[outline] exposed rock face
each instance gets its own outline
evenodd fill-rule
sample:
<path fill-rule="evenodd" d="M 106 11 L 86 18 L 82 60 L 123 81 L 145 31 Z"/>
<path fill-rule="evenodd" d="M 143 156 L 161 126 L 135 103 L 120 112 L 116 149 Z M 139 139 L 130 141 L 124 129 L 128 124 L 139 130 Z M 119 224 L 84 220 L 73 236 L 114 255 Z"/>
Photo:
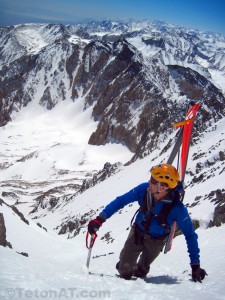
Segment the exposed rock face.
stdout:
<path fill-rule="evenodd" d="M 218 226 L 216 227 L 220 226 L 225 223 L 225 191 L 224 189 L 222 190 L 216 190 L 215 192 L 211 192 L 210 197 L 213 197 L 216 205 L 214 213 L 213 220 L 209 222 L 209 227 Z"/>
<path fill-rule="evenodd" d="M 12 210 L 20 217 L 20 219 L 28 225 L 29 225 L 29 222 L 24 216 L 18 209 L 18 208 L 13 205 L 12 207 L 11 205 Z"/>
<path fill-rule="evenodd" d="M 0 246 L 6 247 L 7 245 L 10 248 L 12 248 L 12 245 L 7 241 L 6 236 L 6 229 L 4 217 L 3 213 L 0 213 Z M 4 203 L 4 202 L 0 197 L 0 206 L 1 206 L 6 203 Z"/>
<path fill-rule="evenodd" d="M 0 91 L 0 126 L 4 125 L 11 120 L 11 115 L 13 111 L 17 111 L 28 104 L 32 99 L 28 93 L 24 90 L 24 86 L 27 77 L 36 64 L 36 57 L 23 56 L 14 61 L 8 65 L 4 65 L 0 70 L 0 78 L 1 76 L 0 83 L 1 88 Z"/>
<path fill-rule="evenodd" d="M 4 217 L 2 213 L 0 213 L 0 245 L 5 247 L 7 245 L 6 234 L 6 230 L 5 226 Z"/>
<path fill-rule="evenodd" d="M 78 192 L 76 193 L 81 193 L 89 188 L 94 186 L 100 182 L 105 180 L 107 178 L 119 171 L 120 163 L 116 163 L 112 165 L 108 162 L 106 162 L 102 170 L 95 174 L 94 174 L 92 179 L 88 179 L 84 180 L 82 185 Z"/>

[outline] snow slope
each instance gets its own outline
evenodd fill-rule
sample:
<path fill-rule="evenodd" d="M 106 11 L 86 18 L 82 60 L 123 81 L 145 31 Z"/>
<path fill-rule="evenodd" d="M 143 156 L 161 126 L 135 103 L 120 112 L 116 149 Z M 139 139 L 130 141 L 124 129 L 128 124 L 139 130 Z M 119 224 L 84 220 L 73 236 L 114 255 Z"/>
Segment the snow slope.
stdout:
<path fill-rule="evenodd" d="M 74 176 L 73 172 L 88 172 L 101 169 L 106 161 L 113 163 L 120 161 L 124 163 L 130 159 L 133 154 L 125 147 L 119 144 L 114 144 L 102 146 L 94 146 L 88 145 L 88 140 L 92 132 L 96 130 L 97 124 L 91 118 L 92 109 L 90 108 L 83 112 L 83 102 L 81 98 L 75 102 L 69 101 L 64 101 L 60 103 L 53 109 L 49 111 L 34 103 L 30 103 L 21 113 L 14 116 L 14 121 L 5 126 L 0 128 L 1 141 L 0 148 L 1 164 L 7 163 L 8 168 L 1 172 L 0 169 L 0 180 L 19 179 L 23 180 L 38 181 L 58 179 L 60 170 L 72 171 L 70 174 L 63 177 L 68 179 Z M 114 155 L 110 155 L 113 151 Z"/>
<path fill-rule="evenodd" d="M 127 281 L 113 277 L 115 273 L 114 267 L 118 259 L 119 252 L 127 234 L 124 230 L 115 243 L 102 245 L 98 238 L 93 249 L 93 257 L 96 253 L 104 255 L 91 260 L 90 271 L 97 273 L 103 273 L 112 276 L 105 276 L 89 275 L 86 266 L 87 251 L 83 235 L 75 239 L 64 239 L 50 232 L 46 232 L 40 228 L 32 221 L 27 225 L 11 212 L 8 207 L 4 206 L 0 208 L 4 214 L 7 227 L 7 238 L 14 241 L 12 250 L 0 247 L 1 266 L 0 283 L 0 299 L 74 299 L 78 298 L 93 299 L 116 299 L 120 300 L 139 299 L 197 299 L 201 300 L 224 299 L 224 282 L 223 278 L 225 265 L 224 250 L 225 243 L 222 237 L 225 233 L 225 227 L 198 230 L 199 242 L 201 249 L 202 265 L 206 270 L 209 276 L 202 283 L 194 283 L 190 281 L 190 271 L 188 257 L 186 253 L 186 247 L 183 236 L 177 237 L 174 242 L 172 251 L 166 255 L 161 254 L 152 265 L 150 274 L 146 280 Z M 29 253 L 29 257 L 20 256 L 15 251 L 21 252 L 26 248 Z"/>

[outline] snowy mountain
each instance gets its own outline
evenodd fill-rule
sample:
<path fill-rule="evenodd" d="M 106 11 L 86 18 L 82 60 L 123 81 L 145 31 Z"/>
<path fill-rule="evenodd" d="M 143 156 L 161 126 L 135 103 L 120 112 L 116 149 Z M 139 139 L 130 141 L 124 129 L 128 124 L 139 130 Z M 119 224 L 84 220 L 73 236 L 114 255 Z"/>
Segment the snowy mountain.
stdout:
<path fill-rule="evenodd" d="M 0 195 L 0 244 L 7 247 L 0 247 L 2 267 L 0 285 L 1 297 L 8 298 L 12 292 L 14 298 L 27 299 L 26 291 L 34 294 L 36 289 L 44 298 L 51 298 L 50 291 L 63 293 L 61 299 L 67 299 L 75 286 L 73 297 L 100 298 L 101 291 L 110 299 L 161 299 L 165 298 L 180 299 L 184 297 L 206 299 L 223 299 L 223 271 L 225 264 L 223 252 L 224 239 L 219 238 L 224 235 L 225 211 L 224 167 L 225 161 L 225 55 L 225 38 L 221 35 L 177 27 L 161 22 L 117 22 L 106 21 L 72 26 L 41 24 L 28 24 L 0 29 Z M 152 268 L 148 284 L 139 280 L 135 282 L 124 282 L 112 277 L 89 277 L 85 266 L 87 254 L 85 243 L 86 228 L 90 219 L 96 216 L 107 203 L 140 183 L 148 180 L 151 166 L 167 160 L 178 131 L 170 125 L 183 119 L 190 100 L 201 102 L 201 108 L 196 119 L 185 182 L 186 188 L 185 203 L 198 230 L 202 265 L 209 275 L 202 286 L 189 281 L 189 263 L 184 239 L 181 235 L 175 239 L 173 249 L 169 254 L 160 256 Z M 138 206 L 134 204 L 125 208 L 106 222 L 99 232 L 91 262 L 92 271 L 113 275 L 118 256 L 128 232 L 131 219 Z"/>

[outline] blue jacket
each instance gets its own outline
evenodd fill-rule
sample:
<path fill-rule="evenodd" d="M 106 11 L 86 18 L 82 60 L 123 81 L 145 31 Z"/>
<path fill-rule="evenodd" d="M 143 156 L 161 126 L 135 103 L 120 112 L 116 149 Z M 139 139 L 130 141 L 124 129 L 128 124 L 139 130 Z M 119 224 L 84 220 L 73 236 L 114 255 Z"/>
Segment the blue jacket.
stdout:
<path fill-rule="evenodd" d="M 199 263 L 199 253 L 200 251 L 198 247 L 198 237 L 194 229 L 188 212 L 186 208 L 181 201 L 178 201 L 172 208 L 170 212 L 167 217 L 167 222 L 171 227 L 175 220 L 185 237 L 187 243 L 187 247 L 190 258 L 191 263 Z M 106 206 L 100 214 L 107 219 L 111 217 L 114 213 L 121 209 L 128 204 L 137 201 L 140 207 L 144 199 L 149 183 L 142 183 L 125 194 L 118 197 Z M 161 225 L 158 219 L 153 217 L 150 224 L 149 229 L 149 234 L 153 237 L 161 237 L 167 233 L 167 229 Z M 141 224 L 142 221 L 146 221 L 146 212 L 138 212 L 135 220 L 135 224 L 139 227 L 140 230 L 144 231 L 144 228 Z M 161 200 L 156 202 L 153 210 L 153 214 L 158 215 L 163 207 L 168 201 Z"/>

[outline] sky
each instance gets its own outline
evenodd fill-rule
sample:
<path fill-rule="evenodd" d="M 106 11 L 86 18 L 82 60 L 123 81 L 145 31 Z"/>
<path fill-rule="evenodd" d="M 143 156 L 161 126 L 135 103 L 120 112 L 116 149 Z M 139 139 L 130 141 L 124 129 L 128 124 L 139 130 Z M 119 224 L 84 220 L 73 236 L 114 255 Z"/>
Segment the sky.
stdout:
<path fill-rule="evenodd" d="M 225 0 L 106 0 L 41 0 L 37 1 L 29 0 L 0 0 L 0 26 L 6 26 L 27 23 L 52 23 L 73 24 L 79 22 L 95 19 L 116 19 L 133 18 L 139 20 L 145 19 L 156 20 L 161 20 L 173 24 L 190 28 L 221 33 L 225 35 L 225 19 L 224 15 L 225 9 Z"/>

